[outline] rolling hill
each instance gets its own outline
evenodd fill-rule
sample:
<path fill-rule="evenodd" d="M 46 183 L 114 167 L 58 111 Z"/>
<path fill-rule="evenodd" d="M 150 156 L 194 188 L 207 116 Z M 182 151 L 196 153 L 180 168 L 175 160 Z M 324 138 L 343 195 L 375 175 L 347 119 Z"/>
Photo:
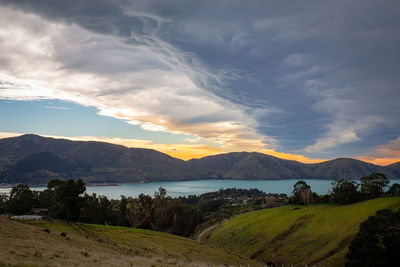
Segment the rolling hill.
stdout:
<path fill-rule="evenodd" d="M 300 163 L 295 161 L 285 160 L 268 155 L 255 152 L 250 153 L 246 152 L 235 152 L 226 154 L 205 157 L 200 159 L 193 159 L 188 161 L 188 164 L 194 169 L 200 169 L 206 172 L 212 178 L 244 179 L 245 176 L 248 179 L 282 179 L 283 176 L 286 179 L 300 179 L 301 177 L 305 177 L 305 172 L 306 164 Z"/>
<path fill-rule="evenodd" d="M 385 173 L 388 176 L 393 178 L 397 176 L 392 174 L 392 171 L 387 168 L 358 160 L 349 158 L 340 158 L 316 164 L 311 164 L 307 165 L 307 172 L 309 177 L 315 179 L 325 179 L 325 177 L 338 178 L 345 178 L 358 177 L 360 178 L 375 172 Z"/>
<path fill-rule="evenodd" d="M 276 264 L 288 266 L 292 264 L 299 266 L 309 265 L 314 266 L 343 266 L 348 247 L 358 230 L 360 223 L 370 216 L 375 215 L 376 211 L 382 209 L 398 210 L 400 206 L 400 197 L 392 197 L 390 198 L 381 198 L 343 206 L 320 205 L 306 206 L 287 206 L 251 212 L 239 215 L 214 228 L 209 238 L 209 243 L 214 246 L 234 251 L 246 256 L 266 263 L 270 261 Z"/>
<path fill-rule="evenodd" d="M 42 137 L 37 135 L 28 134 L 17 137 L 0 139 L 0 181 L 11 183 L 22 182 L 34 184 L 43 183 L 52 178 L 81 178 L 88 182 L 135 182 L 193 180 L 204 179 L 313 179 L 335 179 L 340 178 L 357 179 L 375 172 L 381 172 L 392 178 L 400 178 L 400 163 L 390 165 L 384 167 L 349 158 L 340 158 L 316 164 L 306 164 L 295 161 L 287 160 L 256 152 L 235 152 L 184 161 L 151 149 L 131 148 L 102 142 L 84 141 L 75 141 Z"/>
<path fill-rule="evenodd" d="M 390 165 L 385 166 L 385 168 L 389 170 L 395 177 L 400 177 L 400 162 L 395 163 Z"/>
<path fill-rule="evenodd" d="M 41 159 L 45 152 L 50 153 L 61 160 L 70 165 L 69 172 L 63 171 L 58 171 L 46 174 L 50 177 L 55 178 L 65 177 L 82 178 L 87 181 L 125 182 L 129 181 L 133 182 L 160 180 L 179 180 L 187 178 L 185 162 L 154 150 L 137 148 L 128 148 L 123 146 L 100 142 L 92 142 L 74 141 L 59 139 L 47 138 L 35 135 L 24 135 L 19 137 L 2 139 L 0 141 L 0 167 L 9 172 L 3 172 L 3 176 L 7 176 L 12 177 L 16 170 L 13 166 L 21 168 L 29 168 L 22 165 L 32 165 L 32 158 Z M 28 182 L 35 183 L 35 173 L 26 173 L 22 176 L 20 172 L 17 177 L 22 177 Z M 43 161 L 42 170 L 51 170 L 54 162 L 50 161 Z"/>
<path fill-rule="evenodd" d="M 76 224 L 67 224 L 44 221 L 19 222 L 0 216 L 0 266 L 263 266 L 255 261 L 228 251 L 211 247 L 189 239 L 159 232 L 125 227 Z M 64 238 L 60 233 L 66 233 Z"/>

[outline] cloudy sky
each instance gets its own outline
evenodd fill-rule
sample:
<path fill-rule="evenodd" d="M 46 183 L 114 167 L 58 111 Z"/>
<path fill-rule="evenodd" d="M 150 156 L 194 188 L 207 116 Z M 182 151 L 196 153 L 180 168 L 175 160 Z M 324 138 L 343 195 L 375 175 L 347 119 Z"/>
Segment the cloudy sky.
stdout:
<path fill-rule="evenodd" d="M 400 161 L 400 2 L 396 0 L 378 1 L 363 0 L 313 1 L 232 1 L 72 0 L 68 1 L 46 0 L 0 0 L 0 137 L 28 133 L 87 140 L 98 140 L 138 147 L 153 148 L 184 159 L 233 151 L 257 151 L 304 162 L 313 162 L 340 157 L 352 157 L 383 165 Z"/>

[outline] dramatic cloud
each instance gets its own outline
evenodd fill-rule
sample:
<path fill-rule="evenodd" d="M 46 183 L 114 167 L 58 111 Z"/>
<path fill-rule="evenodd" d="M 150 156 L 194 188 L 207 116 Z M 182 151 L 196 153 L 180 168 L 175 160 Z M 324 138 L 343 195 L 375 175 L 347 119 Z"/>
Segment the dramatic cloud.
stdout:
<path fill-rule="evenodd" d="M 2 82 L 0 97 L 7 99 L 22 100 L 45 99 L 61 99 L 97 107 L 100 114 L 124 120 L 150 131 L 164 131 L 188 133 L 219 142 L 235 149 L 242 149 L 234 142 L 244 143 L 246 138 L 250 138 L 250 143 L 254 143 L 254 138 L 258 137 L 245 123 L 253 121 L 235 106 L 198 88 L 185 74 L 172 69 L 161 61 L 156 55 L 137 47 L 129 47 L 106 36 L 99 36 L 75 26 L 61 25 L 45 21 L 39 17 L 3 8 L 2 13 L 9 16 L 2 17 L 2 25 L 6 25 L 0 32 L 1 50 L 10 52 L 2 55 L 1 60 L 5 63 L 1 66 L 0 78 Z M 258 149 L 264 146 L 259 141 L 254 148 Z"/>
<path fill-rule="evenodd" d="M 400 32 L 400 4 L 393 0 L 381 2 L 371 0 L 341 1 L 298 1 L 289 3 L 273 1 L 232 2 L 198 1 L 92 1 L 0 1 L 4 4 L 0 11 L 0 51 L 7 51 L 0 54 L 0 97 L 4 99 L 62 99 L 98 108 L 99 114 L 121 119 L 151 131 L 163 131 L 192 134 L 220 145 L 221 151 L 248 150 L 294 153 L 316 158 L 324 157 L 364 155 L 400 136 L 399 104 Z"/>

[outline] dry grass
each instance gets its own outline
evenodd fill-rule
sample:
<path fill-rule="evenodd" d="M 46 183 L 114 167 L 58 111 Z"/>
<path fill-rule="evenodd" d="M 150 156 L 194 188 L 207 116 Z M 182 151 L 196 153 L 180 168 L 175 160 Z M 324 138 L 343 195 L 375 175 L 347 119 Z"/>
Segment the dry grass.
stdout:
<path fill-rule="evenodd" d="M 220 249 L 215 249 L 189 239 L 152 231 L 120 227 L 89 225 L 72 225 L 50 222 L 21 222 L 8 219 L 0 216 L 0 266 L 126 266 L 225 266 L 229 265 L 258 266 L 258 263 Z M 65 232 L 65 236 L 60 235 Z"/>

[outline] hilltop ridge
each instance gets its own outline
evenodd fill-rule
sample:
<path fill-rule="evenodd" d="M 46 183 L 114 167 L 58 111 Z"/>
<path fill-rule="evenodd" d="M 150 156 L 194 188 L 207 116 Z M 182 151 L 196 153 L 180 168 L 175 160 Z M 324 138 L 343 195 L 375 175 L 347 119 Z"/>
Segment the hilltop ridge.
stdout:
<path fill-rule="evenodd" d="M 380 172 L 385 174 L 391 179 L 400 177 L 400 162 L 386 166 L 380 166 L 349 158 L 340 158 L 314 164 L 307 164 L 291 160 L 282 159 L 269 155 L 256 152 L 234 152 L 184 161 L 155 150 L 140 148 L 129 148 L 124 146 L 102 142 L 90 141 L 76 141 L 51 138 L 30 134 L 16 137 L 0 139 L 0 182 L 14 183 L 19 182 L 25 182 L 34 184 L 45 183 L 52 178 L 80 178 L 90 182 L 134 182 L 194 180 L 205 179 L 254 179 L 258 180 L 267 179 L 336 179 L 341 178 L 356 179 L 374 172 Z"/>

